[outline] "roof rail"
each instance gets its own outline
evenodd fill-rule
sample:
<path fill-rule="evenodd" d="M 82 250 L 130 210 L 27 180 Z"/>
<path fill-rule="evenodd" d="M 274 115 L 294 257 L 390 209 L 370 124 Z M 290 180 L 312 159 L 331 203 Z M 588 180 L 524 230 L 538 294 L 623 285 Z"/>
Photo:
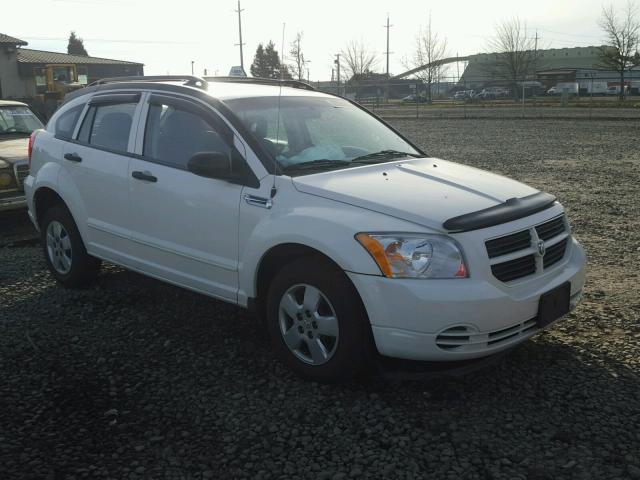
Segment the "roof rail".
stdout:
<path fill-rule="evenodd" d="M 211 82 L 242 83 L 254 84 L 283 86 L 302 89 L 306 90 L 315 91 L 316 89 L 307 83 L 302 81 L 291 79 L 275 79 L 256 77 L 244 77 L 222 76 L 204 76 L 204 80 Z"/>
<path fill-rule="evenodd" d="M 202 90 L 208 90 L 208 85 L 206 80 L 200 77 L 185 75 L 163 75 L 161 76 L 128 76 L 104 78 L 91 83 L 89 86 L 101 85 L 111 83 L 134 82 L 165 82 L 169 81 L 178 82 L 184 82 L 184 85 L 198 88 Z"/>

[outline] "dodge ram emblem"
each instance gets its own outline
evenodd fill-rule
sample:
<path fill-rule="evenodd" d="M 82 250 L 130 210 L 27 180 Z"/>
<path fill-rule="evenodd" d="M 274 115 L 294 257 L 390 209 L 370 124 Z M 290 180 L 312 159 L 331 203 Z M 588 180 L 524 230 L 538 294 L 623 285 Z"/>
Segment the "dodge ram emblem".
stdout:
<path fill-rule="evenodd" d="M 537 244 L 538 253 L 540 256 L 544 256 L 546 251 L 545 241 L 539 240 Z"/>

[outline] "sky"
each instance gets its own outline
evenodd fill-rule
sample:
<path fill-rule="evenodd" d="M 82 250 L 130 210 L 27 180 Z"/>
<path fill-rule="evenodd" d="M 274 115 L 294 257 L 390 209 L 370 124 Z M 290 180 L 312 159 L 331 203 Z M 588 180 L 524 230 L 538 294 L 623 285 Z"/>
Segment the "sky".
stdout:
<path fill-rule="evenodd" d="M 311 81 L 330 79 L 334 56 L 352 40 L 361 41 L 378 56 L 376 72 L 385 70 L 386 32 L 384 26 L 388 14 L 390 18 L 390 70 L 393 75 L 403 72 L 415 49 L 416 36 L 431 14 L 433 30 L 446 37 L 450 56 L 487 52 L 497 22 L 516 16 L 525 21 L 531 36 L 538 34 L 541 49 L 603 44 L 603 36 L 597 24 L 603 4 L 603 0 L 499 0 L 436 2 L 421 0 L 392 1 L 300 0 L 241 0 L 245 68 L 248 72 L 258 43 L 273 40 L 277 50 L 281 51 L 284 24 L 285 60 L 297 31 L 303 32 L 302 50 L 307 60 Z M 29 48 L 65 52 L 69 33 L 72 29 L 82 38 L 89 55 L 145 63 L 145 74 L 189 74 L 193 60 L 195 74 L 227 75 L 231 66 L 239 64 L 237 0 L 31 0 L 27 3 L 6 0 L 2 8 L 4 21 L 0 24 L 0 32 L 29 41 Z M 627 0 L 611 0 L 606 4 L 623 7 Z"/>

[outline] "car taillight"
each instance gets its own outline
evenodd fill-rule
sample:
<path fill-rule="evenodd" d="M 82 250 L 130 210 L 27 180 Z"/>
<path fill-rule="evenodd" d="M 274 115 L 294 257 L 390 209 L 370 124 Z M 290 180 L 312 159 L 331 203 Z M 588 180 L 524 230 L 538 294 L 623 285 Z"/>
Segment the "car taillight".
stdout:
<path fill-rule="evenodd" d="M 29 140 L 28 147 L 28 161 L 29 169 L 31 169 L 31 163 L 33 147 L 34 142 L 37 134 L 37 130 L 36 130 L 31 133 Z"/>

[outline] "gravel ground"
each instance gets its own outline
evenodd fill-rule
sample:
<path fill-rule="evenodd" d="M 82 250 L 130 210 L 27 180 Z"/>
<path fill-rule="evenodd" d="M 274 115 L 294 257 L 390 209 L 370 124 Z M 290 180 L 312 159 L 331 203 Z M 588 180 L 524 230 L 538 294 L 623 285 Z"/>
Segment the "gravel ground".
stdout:
<path fill-rule="evenodd" d="M 272 357 L 263 328 L 240 309 L 107 265 L 95 286 L 81 291 L 62 290 L 47 275 L 38 246 L 26 239 L 31 234 L 25 217 L 1 215 L 0 253 L 0 479 L 31 478 L 199 479 L 204 478 L 308 478 L 589 479 L 640 478 L 640 311 L 638 277 L 640 266 L 639 125 L 619 122 L 486 121 L 398 121 L 395 125 L 433 154 L 504 173 L 556 194 L 568 208 L 576 236 L 585 244 L 589 258 L 589 279 L 583 304 L 568 317 L 510 354 L 503 363 L 466 377 L 406 383 L 369 377 L 347 385 L 331 386 L 305 382 L 290 374 Z"/>

